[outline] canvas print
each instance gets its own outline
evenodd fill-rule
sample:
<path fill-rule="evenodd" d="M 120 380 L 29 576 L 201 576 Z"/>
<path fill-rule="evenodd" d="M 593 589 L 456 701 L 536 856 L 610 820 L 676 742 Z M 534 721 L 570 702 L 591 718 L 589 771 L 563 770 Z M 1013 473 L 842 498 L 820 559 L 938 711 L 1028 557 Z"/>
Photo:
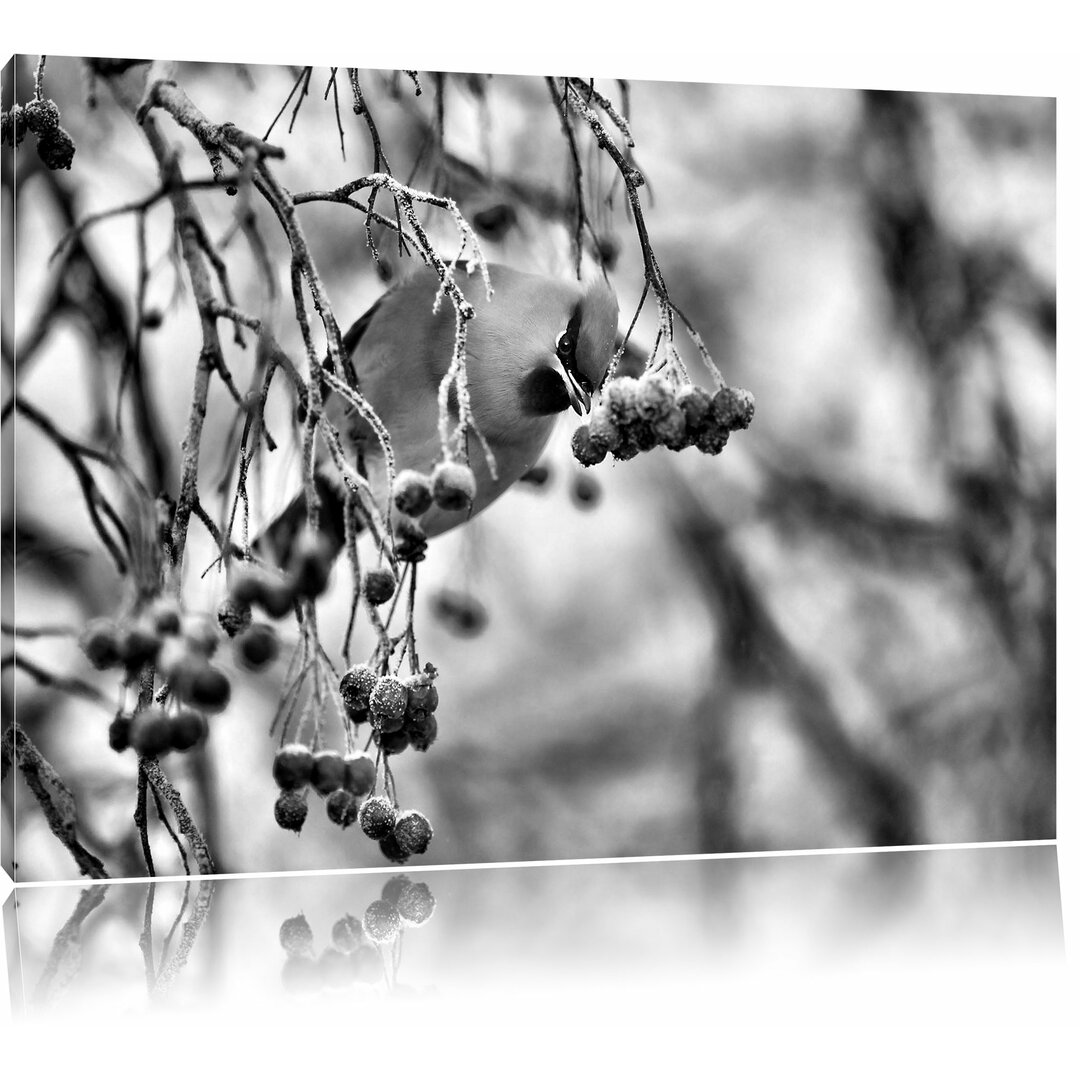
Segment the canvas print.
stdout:
<path fill-rule="evenodd" d="M 1047 98 L 672 82 L 56 56 L 16 56 L 3 74 L 3 861 L 16 881 L 1050 839 L 1055 836 L 1055 100 Z"/>

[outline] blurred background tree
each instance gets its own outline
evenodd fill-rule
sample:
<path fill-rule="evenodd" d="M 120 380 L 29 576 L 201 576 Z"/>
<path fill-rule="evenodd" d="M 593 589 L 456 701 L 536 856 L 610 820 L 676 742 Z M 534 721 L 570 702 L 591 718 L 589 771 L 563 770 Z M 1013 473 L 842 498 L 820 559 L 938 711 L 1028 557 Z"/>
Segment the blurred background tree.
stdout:
<path fill-rule="evenodd" d="M 754 391 L 758 418 L 719 458 L 663 450 L 584 472 L 571 456 L 569 419 L 548 445 L 545 482 L 521 485 L 473 523 L 432 542 L 423 569 L 416 635 L 440 670 L 439 742 L 394 769 L 408 804 L 425 807 L 438 829 L 427 863 L 1048 838 L 1054 835 L 1055 625 L 1055 111 L 1049 99 L 643 82 L 596 87 L 629 119 L 650 239 L 668 290 L 732 383 Z M 112 499 L 121 486 L 81 448 L 102 452 L 122 426 L 126 459 L 148 491 L 178 498 L 192 377 L 204 340 L 167 199 L 98 221 L 48 259 L 75 224 L 154 194 L 159 168 L 131 116 L 148 68 L 100 61 L 91 87 L 84 62 L 56 56 L 45 68 L 45 88 L 76 148 L 70 171 L 50 169 L 27 141 L 3 162 L 4 213 L 19 238 L 4 297 L 4 706 L 63 779 L 78 805 L 78 838 L 112 873 L 141 874 L 144 861 L 132 822 L 136 762 L 107 747 L 114 687 L 91 669 L 69 635 L 27 633 L 115 612 L 127 584 L 87 513 L 87 470 Z M 454 200 L 492 261 L 555 275 L 603 264 L 620 298 L 624 332 L 642 294 L 643 260 L 619 175 L 579 124 L 569 139 L 555 79 L 358 71 L 363 111 L 344 72 L 183 63 L 174 76 L 203 114 L 282 147 L 273 172 L 288 192 L 333 191 L 369 168 Z M 285 663 L 257 676 L 231 671 L 233 698 L 203 748 L 165 763 L 223 872 L 381 864 L 370 844 L 314 814 L 298 840 L 274 825 L 270 727 Z M 403 271 L 389 204 L 368 245 L 363 218 L 327 201 L 296 207 L 315 266 L 343 329 Z M 264 260 L 231 199 L 211 183 L 185 191 L 206 224 L 205 250 L 226 265 L 236 311 L 261 312 L 269 265 L 281 296 L 291 296 L 290 251 L 266 204 L 251 203 Z M 235 484 L 236 401 L 218 378 L 209 384 L 198 479 L 206 517 L 221 525 Z M 18 879 L 70 877 L 71 860 L 12 771 L 4 786 L 7 869 L 17 832 Z M 255 525 L 281 509 L 302 457 L 290 391 L 280 379 L 267 401 L 267 425 L 281 444 L 250 480 Z M 225 591 L 211 532 L 195 525 L 186 538 L 184 604 L 212 613 Z M 163 144 L 188 182 L 211 175 L 199 143 L 163 118 Z M 258 356 L 240 321 L 220 353 L 237 387 L 249 386 Z M 319 604 L 320 633 L 338 642 L 348 619 L 346 571 Z M 635 326 L 629 364 L 647 355 L 663 316 L 646 305 Z M 4 113 L 34 94 L 33 61 L 4 79 Z M 454 254 L 458 232 L 435 207 L 421 219 L 441 252 Z M 160 869 L 180 868 L 157 821 L 147 826 Z M 304 337 L 298 325 L 282 331 L 281 349 L 302 357 Z M 690 348 L 687 363 L 696 382 L 708 378 Z"/>

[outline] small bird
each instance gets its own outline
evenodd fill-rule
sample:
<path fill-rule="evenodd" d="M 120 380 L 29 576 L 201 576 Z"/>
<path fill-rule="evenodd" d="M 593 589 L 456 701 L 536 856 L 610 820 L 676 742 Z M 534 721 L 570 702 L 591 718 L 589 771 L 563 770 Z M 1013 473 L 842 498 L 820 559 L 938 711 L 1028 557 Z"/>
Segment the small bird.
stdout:
<path fill-rule="evenodd" d="M 493 293 L 489 301 L 481 274 L 460 275 L 457 282 L 476 313 L 467 325 L 466 364 L 471 418 L 493 454 L 497 469 L 493 476 L 476 435 L 470 429 L 466 442 L 468 462 L 475 475 L 476 493 L 468 509 L 453 512 L 433 505 L 418 522 L 428 537 L 439 535 L 483 511 L 536 464 L 554 428 L 557 417 L 568 409 L 587 413 L 615 351 L 619 307 L 613 291 L 603 277 L 584 284 L 521 272 L 499 264 L 488 264 Z M 439 433 L 438 389 L 453 357 L 454 311 L 446 298 L 433 313 L 436 284 L 430 271 L 420 270 L 389 289 L 344 335 L 343 342 L 360 390 L 388 429 L 397 472 L 409 469 L 427 474 L 444 456 Z M 367 477 L 379 506 L 388 505 L 384 456 L 374 430 L 342 396 L 331 392 L 323 406 L 353 464 Z M 321 450 L 315 478 L 321 502 L 319 528 L 337 552 L 344 545 L 344 487 L 328 452 Z M 268 546 L 283 564 L 304 521 L 305 505 L 302 492 L 265 531 L 257 546 Z M 450 394 L 451 423 L 457 423 L 455 387 Z"/>

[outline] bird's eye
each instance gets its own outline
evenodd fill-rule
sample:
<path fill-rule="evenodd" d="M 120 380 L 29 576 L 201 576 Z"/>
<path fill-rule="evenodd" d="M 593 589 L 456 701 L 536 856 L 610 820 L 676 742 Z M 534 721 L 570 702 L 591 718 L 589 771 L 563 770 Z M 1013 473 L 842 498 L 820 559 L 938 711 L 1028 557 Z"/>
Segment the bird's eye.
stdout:
<path fill-rule="evenodd" d="M 573 340 L 569 333 L 564 332 L 559 338 L 556 344 L 556 352 L 561 359 L 565 359 L 569 357 L 573 350 Z"/>

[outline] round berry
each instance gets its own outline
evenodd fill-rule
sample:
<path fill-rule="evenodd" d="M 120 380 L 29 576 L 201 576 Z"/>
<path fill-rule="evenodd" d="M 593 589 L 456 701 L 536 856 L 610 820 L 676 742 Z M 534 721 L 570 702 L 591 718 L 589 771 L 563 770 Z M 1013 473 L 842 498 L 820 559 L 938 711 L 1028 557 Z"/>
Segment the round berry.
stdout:
<path fill-rule="evenodd" d="M 707 391 L 698 386 L 685 385 L 676 392 L 676 402 L 685 417 L 688 432 L 692 439 L 701 428 L 711 410 L 711 399 Z"/>
<path fill-rule="evenodd" d="M 331 940 L 334 947 L 344 954 L 350 954 L 356 951 L 363 943 L 364 932 L 362 922 L 351 914 L 347 914 L 336 921 L 331 930 Z"/>
<path fill-rule="evenodd" d="M 122 661 L 119 631 L 115 623 L 108 619 L 96 618 L 87 623 L 79 638 L 80 647 L 92 665 L 98 670 L 106 670 L 119 665 Z"/>
<path fill-rule="evenodd" d="M 160 650 L 162 642 L 160 637 L 149 623 L 139 622 L 122 630 L 118 636 L 117 644 L 121 659 L 129 672 L 137 671 L 145 664 L 155 660 Z"/>
<path fill-rule="evenodd" d="M 380 899 L 371 902 L 364 913 L 363 922 L 364 929 L 369 938 L 377 944 L 386 944 L 393 940 L 398 934 L 400 930 L 400 919 L 395 906 L 384 900 Z"/>
<path fill-rule="evenodd" d="M 393 717 L 387 716 L 377 713 L 371 713 L 371 722 L 378 741 L 378 737 L 384 735 L 399 732 L 404 728 L 406 721 L 405 715 L 398 717 Z"/>
<path fill-rule="evenodd" d="M 635 401 L 638 416 L 647 422 L 653 422 L 676 407 L 676 392 L 669 379 L 659 373 L 645 376 L 639 380 L 636 388 Z"/>
<path fill-rule="evenodd" d="M 222 711 L 228 704 L 232 692 L 228 679 L 222 671 L 205 663 L 192 673 L 188 695 L 192 702 L 213 713 Z"/>
<path fill-rule="evenodd" d="M 259 671 L 278 658 L 280 648 L 279 639 L 276 630 L 269 624 L 260 622 L 251 625 L 236 637 L 234 650 L 238 664 L 251 671 Z"/>
<path fill-rule="evenodd" d="M 232 638 L 243 631 L 252 623 L 252 611 L 250 602 L 242 602 L 230 596 L 222 601 L 217 610 L 217 619 L 219 625 L 227 636 Z"/>
<path fill-rule="evenodd" d="M 717 455 L 723 450 L 727 443 L 730 433 L 728 428 L 716 422 L 715 418 L 711 417 L 704 422 L 702 427 L 698 430 L 694 439 L 694 445 L 703 453 L 710 455 Z"/>
<path fill-rule="evenodd" d="M 403 727 L 391 731 L 379 732 L 375 738 L 376 743 L 385 755 L 395 755 L 404 752 L 410 744 L 410 739 Z M 396 722 L 403 725 L 403 721 Z"/>
<path fill-rule="evenodd" d="M 253 567 L 245 566 L 235 572 L 230 581 L 228 600 L 241 607 L 249 607 L 253 603 L 260 602 L 262 593 L 266 580 L 265 574 Z"/>
<path fill-rule="evenodd" d="M 163 709 L 154 705 L 134 716 L 129 734 L 130 744 L 140 756 L 156 757 L 170 749 L 172 742 L 172 727 L 170 719 Z"/>
<path fill-rule="evenodd" d="M 433 493 L 435 503 L 444 510 L 461 512 L 470 507 L 476 495 L 476 479 L 469 466 L 459 462 L 445 461 L 437 465 L 433 473 Z"/>
<path fill-rule="evenodd" d="M 422 854 L 426 851 L 433 836 L 432 826 L 426 816 L 414 809 L 403 813 L 398 816 L 394 826 L 394 836 L 404 852 L 411 854 Z"/>
<path fill-rule="evenodd" d="M 327 814 L 331 822 L 345 828 L 355 823 L 358 816 L 358 803 L 356 797 L 351 793 L 343 789 L 338 789 L 331 792 L 328 797 L 326 803 Z"/>
<path fill-rule="evenodd" d="M 278 786 L 284 790 L 295 790 L 303 787 L 310 781 L 313 763 L 312 751 L 305 745 L 298 743 L 291 743 L 283 746 L 275 753 L 272 769 L 273 777 Z"/>
<path fill-rule="evenodd" d="M 345 762 L 339 751 L 332 749 L 324 749 L 313 755 L 310 783 L 320 794 L 327 795 L 344 786 L 345 776 Z"/>
<path fill-rule="evenodd" d="M 755 408 L 754 396 L 748 391 L 737 387 L 723 386 L 712 398 L 712 410 L 717 422 L 730 429 L 738 430 L 747 428 L 753 419 Z"/>
<path fill-rule="evenodd" d="M 397 582 L 392 572 L 384 569 L 376 569 L 363 574 L 361 582 L 361 590 L 368 601 L 377 606 L 385 603 L 393 597 L 397 587 Z"/>
<path fill-rule="evenodd" d="M 374 669 L 364 664 L 356 664 L 349 668 L 344 674 L 341 679 L 339 688 L 345 705 L 350 708 L 368 708 L 371 692 L 379 678 Z"/>
<path fill-rule="evenodd" d="M 397 874 L 385 882 L 380 895 L 382 899 L 396 906 L 400 897 L 411 882 L 410 878 L 403 874 Z"/>
<path fill-rule="evenodd" d="M 603 401 L 591 412 L 588 423 L 589 443 L 598 450 L 609 451 L 619 442 L 619 428 L 614 421 L 609 407 Z"/>
<path fill-rule="evenodd" d="M 404 470 L 396 475 L 392 490 L 392 497 L 395 505 L 399 512 L 413 518 L 420 517 L 431 507 L 434 497 L 432 479 L 414 470 Z"/>
<path fill-rule="evenodd" d="M 349 720 L 358 726 L 371 721 L 372 715 L 366 706 L 360 706 L 356 707 L 346 704 L 345 708 L 346 714 Z"/>
<path fill-rule="evenodd" d="M 386 859 L 396 864 L 404 864 L 410 859 L 410 854 L 402 849 L 394 834 L 391 833 L 379 841 L 380 850 Z"/>
<path fill-rule="evenodd" d="M 267 578 L 261 583 L 258 594 L 257 602 L 269 618 L 277 620 L 284 617 L 292 611 L 298 594 L 291 583 Z"/>
<path fill-rule="evenodd" d="M 677 451 L 691 445 L 691 439 L 685 415 L 678 406 L 673 406 L 670 411 L 653 421 L 654 431 L 661 444 L 669 449 Z"/>
<path fill-rule="evenodd" d="M 109 747 L 120 754 L 130 746 L 130 735 L 133 719 L 130 714 L 119 713 L 110 724 L 108 731 Z"/>
<path fill-rule="evenodd" d="M 176 635 L 180 633 L 182 617 L 181 609 L 178 602 L 170 597 L 160 597 L 151 606 L 149 613 L 150 621 L 156 632 L 161 635 Z"/>
<path fill-rule="evenodd" d="M 424 673 L 417 673 L 408 677 L 404 682 L 407 692 L 407 705 L 406 716 L 410 718 L 434 712 L 438 704 L 438 693 L 431 676 Z"/>
<path fill-rule="evenodd" d="M 378 840 L 392 833 L 396 819 L 396 814 L 392 803 L 386 798 L 382 796 L 373 796 L 365 801 L 362 805 L 359 812 L 359 820 L 362 831 L 372 839 Z"/>
<path fill-rule="evenodd" d="M 430 919 L 435 909 L 436 901 L 429 887 L 424 883 L 414 883 L 410 882 L 405 887 L 396 902 L 396 907 L 402 921 L 413 926 L 420 926 Z"/>
<path fill-rule="evenodd" d="M 276 823 L 282 828 L 299 833 L 307 817 L 308 809 L 305 795 L 302 791 L 292 790 L 281 791 L 276 801 L 274 809 Z"/>
<path fill-rule="evenodd" d="M 601 463 L 606 456 L 607 450 L 591 440 L 589 425 L 582 424 L 574 431 L 571 443 L 571 449 L 576 459 L 583 465 L 587 467 Z"/>
<path fill-rule="evenodd" d="M 592 475 L 582 474 L 575 477 L 571 490 L 571 498 L 573 503 L 580 508 L 592 508 L 599 502 L 601 495 L 601 487 Z"/>
<path fill-rule="evenodd" d="M 376 768 L 374 760 L 367 754 L 357 752 L 349 755 L 345 759 L 345 790 L 358 797 L 365 797 L 371 792 L 374 786 L 376 777 Z"/>
<path fill-rule="evenodd" d="M 314 944 L 314 936 L 307 919 L 302 913 L 287 919 L 282 923 L 279 932 L 279 940 L 285 951 L 291 955 L 311 955 Z"/>
<path fill-rule="evenodd" d="M 429 713 L 408 721 L 404 730 L 410 745 L 415 749 L 425 753 L 436 740 L 438 729 L 435 713 Z"/>
<path fill-rule="evenodd" d="M 183 708 L 171 718 L 171 745 L 172 749 L 183 752 L 195 747 L 204 741 L 208 734 L 209 727 L 205 715 L 193 709 Z"/>
<path fill-rule="evenodd" d="M 387 675 L 379 678 L 372 689 L 369 701 L 369 707 L 374 714 L 392 719 L 399 719 L 404 717 L 406 711 L 408 697 L 405 685 L 395 677 Z"/>
<path fill-rule="evenodd" d="M 620 429 L 637 417 L 637 380 L 626 376 L 619 376 L 607 382 L 604 387 L 601 404 L 606 410 L 616 428 Z"/>
<path fill-rule="evenodd" d="M 333 551 L 329 541 L 324 535 L 306 529 L 297 539 L 295 544 L 290 562 L 290 583 L 294 592 L 298 596 L 313 599 L 321 595 L 327 589 L 333 558 Z"/>

